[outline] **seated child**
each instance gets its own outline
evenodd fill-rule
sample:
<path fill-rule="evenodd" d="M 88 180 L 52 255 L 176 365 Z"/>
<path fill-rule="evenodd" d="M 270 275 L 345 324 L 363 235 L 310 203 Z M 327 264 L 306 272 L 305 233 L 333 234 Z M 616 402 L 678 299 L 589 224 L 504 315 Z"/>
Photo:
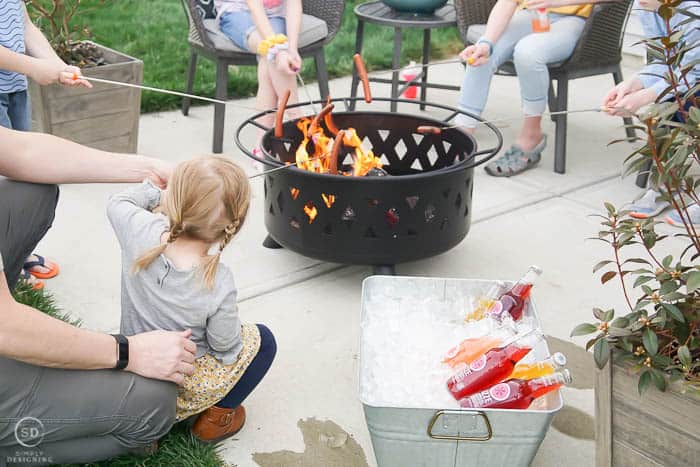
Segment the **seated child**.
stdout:
<path fill-rule="evenodd" d="M 668 65 L 661 63 L 651 63 L 635 75 L 619 84 L 609 91 L 603 102 L 603 106 L 609 109 L 611 115 L 620 115 L 624 112 L 636 113 L 641 107 L 658 101 L 666 101 L 675 99 L 673 90 L 667 90 L 672 84 L 665 78 L 668 73 Z M 684 95 L 700 82 L 700 2 L 694 0 L 681 2 L 678 7 L 696 16 L 689 16 L 681 12 L 676 12 L 670 19 L 671 30 L 681 32 L 678 49 L 684 47 L 688 48 L 679 65 L 688 69 L 685 79 L 681 79 L 679 69 L 674 70 L 680 95 Z M 667 26 L 657 11 L 661 5 L 660 0 L 636 0 L 634 7 L 642 25 L 644 34 L 647 39 L 651 39 L 668 36 Z M 637 199 L 626 206 L 632 217 L 643 219 L 659 215 L 670 206 L 669 201 L 661 198 L 659 193 L 654 187 L 650 187 Z M 696 227 L 700 227 L 700 206 L 694 203 L 688 210 L 692 222 Z M 679 215 L 674 209 L 665 219 L 669 224 L 679 227 L 684 227 Z M 693 103 L 689 99 L 686 108 Z M 677 114 L 678 119 L 684 118 Z"/>
<path fill-rule="evenodd" d="M 298 93 L 295 74 L 301 69 L 302 60 L 298 52 L 298 44 L 302 14 L 302 0 L 215 0 L 220 22 L 219 26 L 222 32 L 239 48 L 258 54 L 258 88 L 256 106 L 262 110 L 277 108 L 279 100 L 287 90 L 291 90 L 290 104 L 298 101 Z"/>
<path fill-rule="evenodd" d="M 121 333 L 127 335 L 160 329 L 178 331 L 191 329 L 193 341 L 197 346 L 194 376 L 186 377 L 184 385 L 178 392 L 176 417 L 178 421 L 203 412 L 192 427 L 193 434 L 204 441 L 217 441 L 234 434 L 241 429 L 245 420 L 245 411 L 240 404 L 267 372 L 275 355 L 275 342 L 269 330 L 261 325 L 241 324 L 236 303 L 237 292 L 231 270 L 220 262 L 221 253 L 239 231 L 246 217 L 250 198 L 249 183 L 242 169 L 227 158 L 208 156 L 185 161 L 176 167 L 167 188 L 163 193 L 149 181 L 111 197 L 107 213 L 122 249 L 122 300 Z M 159 204 L 165 216 L 151 212 Z"/>

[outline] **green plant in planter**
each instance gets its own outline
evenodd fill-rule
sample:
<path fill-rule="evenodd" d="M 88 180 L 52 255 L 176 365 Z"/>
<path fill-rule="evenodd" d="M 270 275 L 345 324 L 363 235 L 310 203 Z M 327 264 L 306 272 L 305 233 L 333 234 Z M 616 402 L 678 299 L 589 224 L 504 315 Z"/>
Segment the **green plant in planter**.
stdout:
<path fill-rule="evenodd" d="M 688 83 L 688 72 L 693 66 L 680 66 L 684 54 L 700 44 L 684 44 L 679 48 L 680 33 L 671 29 L 670 18 L 677 12 L 696 20 L 700 18 L 677 8 L 680 0 L 667 0 L 658 12 L 667 25 L 667 36 L 657 41 L 644 41 L 651 53 L 662 60 L 668 67 L 667 79 L 669 86 L 661 100 L 666 102 L 651 105 L 640 113 L 635 128 L 645 134 L 645 144 L 625 160 L 625 173 L 630 174 L 651 163 L 650 181 L 681 217 L 683 224 L 682 232 L 671 237 L 658 231 L 659 221 L 652 219 L 640 220 L 630 217 L 628 212 L 606 203 L 598 239 L 611 246 L 612 257 L 598 263 L 592 271 L 599 273 L 602 284 L 615 280 L 620 286 L 628 308 L 625 314 L 616 318 L 614 310 L 593 309 L 597 322 L 580 324 L 572 332 L 572 336 L 597 333 L 586 345 L 587 350 L 593 348 L 595 363 L 601 368 L 607 363 L 612 349 L 615 357 L 629 364 L 639 372 L 638 388 L 641 395 L 652 383 L 663 392 L 670 381 L 680 381 L 685 389 L 700 393 L 700 230 L 690 222 L 689 207 L 694 203 L 700 204 L 700 112 L 697 95 L 700 91 L 700 83 Z M 688 92 L 679 92 L 680 83 L 687 84 Z M 674 68 L 681 70 L 678 77 L 673 72 Z M 663 249 L 674 254 L 659 253 Z"/>
<path fill-rule="evenodd" d="M 72 20 L 79 11 L 85 11 L 81 4 L 81 0 L 25 0 L 28 12 L 33 21 L 37 24 L 49 41 L 59 57 L 67 64 L 74 65 L 82 68 L 101 65 L 104 61 L 101 52 L 94 44 L 82 42 L 92 36 L 88 28 L 80 28 L 72 25 Z"/>

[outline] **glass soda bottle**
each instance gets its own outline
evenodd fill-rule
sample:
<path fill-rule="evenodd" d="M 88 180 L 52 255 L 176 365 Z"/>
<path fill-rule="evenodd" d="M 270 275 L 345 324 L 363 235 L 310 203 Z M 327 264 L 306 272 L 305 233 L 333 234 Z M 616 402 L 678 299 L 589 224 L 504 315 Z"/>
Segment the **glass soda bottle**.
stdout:
<path fill-rule="evenodd" d="M 537 8 L 535 11 L 535 15 L 531 22 L 532 26 L 532 31 L 535 33 L 542 33 L 550 31 L 550 20 L 546 8 Z"/>
<path fill-rule="evenodd" d="M 466 339 L 456 346 L 450 349 L 445 355 L 442 361 L 448 365 L 454 368 L 470 364 L 489 350 L 502 344 L 502 340 L 494 337 L 485 336 L 487 337 Z"/>
<path fill-rule="evenodd" d="M 530 380 L 512 379 L 495 385 L 487 389 L 460 400 L 460 406 L 464 408 L 487 408 L 510 409 L 527 409 L 535 399 L 572 382 L 569 370 L 565 370 Z"/>
<path fill-rule="evenodd" d="M 466 366 L 450 378 L 447 383 L 447 388 L 455 399 L 459 400 L 465 397 L 490 387 L 502 381 L 511 375 L 516 364 L 539 342 L 543 339 L 542 334 L 531 332 L 516 338 L 509 343 L 501 347 L 491 349 L 470 364 Z"/>
<path fill-rule="evenodd" d="M 472 321 L 477 321 L 483 319 L 491 308 L 499 298 L 503 295 L 507 288 L 504 282 L 498 281 L 491 286 L 486 294 L 478 299 L 477 305 L 474 310 L 467 314 L 465 318 L 465 322 Z"/>
<path fill-rule="evenodd" d="M 506 312 L 510 314 L 515 322 L 522 317 L 527 299 L 528 299 L 535 280 L 542 274 L 542 269 L 533 265 L 528 270 L 526 274 L 507 292 L 499 298 L 489 310 L 489 314 L 499 318 L 503 317 Z"/>
<path fill-rule="evenodd" d="M 563 353 L 557 352 L 545 360 L 533 364 L 523 363 L 517 364 L 509 379 L 519 379 L 528 380 L 543 376 L 552 374 L 566 365 L 567 361 Z"/>

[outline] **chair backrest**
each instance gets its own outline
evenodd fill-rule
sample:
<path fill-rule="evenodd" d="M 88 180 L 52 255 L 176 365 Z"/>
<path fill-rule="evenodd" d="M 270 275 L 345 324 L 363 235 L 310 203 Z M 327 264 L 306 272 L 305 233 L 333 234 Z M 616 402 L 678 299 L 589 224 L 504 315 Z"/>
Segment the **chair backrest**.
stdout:
<path fill-rule="evenodd" d="M 466 44 L 467 40 L 467 31 L 470 26 L 478 24 L 486 24 L 490 13 L 497 0 L 454 0 L 454 4 L 456 12 L 457 23 L 461 38 Z"/>
<path fill-rule="evenodd" d="M 617 0 L 594 5 L 593 12 L 587 20 L 583 33 L 571 57 L 562 67 L 569 71 L 588 69 L 603 67 L 619 64 L 622 58 L 622 49 L 624 34 L 632 4 L 632 0 Z"/>
<path fill-rule="evenodd" d="M 321 19 L 326 22 L 328 30 L 328 35 L 324 41 L 325 44 L 329 43 L 336 35 L 340 30 L 346 2 L 343 0 L 303 0 L 303 12 Z"/>
<path fill-rule="evenodd" d="M 189 30 L 189 34 L 188 38 L 190 42 L 200 45 L 208 49 L 214 50 L 215 47 L 208 34 L 204 25 L 203 19 L 200 12 L 197 8 L 198 4 L 197 0 L 181 0 L 188 22 Z"/>

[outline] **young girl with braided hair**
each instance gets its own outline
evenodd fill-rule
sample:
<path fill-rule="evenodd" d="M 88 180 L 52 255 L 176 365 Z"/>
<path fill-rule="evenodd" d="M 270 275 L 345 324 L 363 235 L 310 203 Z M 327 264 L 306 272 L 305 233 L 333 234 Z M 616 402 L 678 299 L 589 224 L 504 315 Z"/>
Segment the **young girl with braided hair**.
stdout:
<path fill-rule="evenodd" d="M 243 427 L 246 412 L 240 404 L 252 391 L 269 369 L 276 351 L 274 337 L 264 325 L 241 324 L 236 303 L 237 292 L 232 273 L 220 260 L 222 252 L 240 230 L 246 217 L 250 199 L 250 188 L 245 172 L 231 160 L 216 156 L 205 156 L 183 162 L 176 167 L 166 191 L 162 192 L 149 181 L 111 197 L 107 213 L 122 249 L 121 333 L 127 336 L 155 329 L 192 331 L 192 340 L 197 346 L 194 374 L 186 379 L 178 393 L 176 419 L 181 420 L 200 414 L 192 426 L 192 433 L 203 441 L 214 442 L 235 434 Z M 162 214 L 152 212 L 158 205 Z"/>

